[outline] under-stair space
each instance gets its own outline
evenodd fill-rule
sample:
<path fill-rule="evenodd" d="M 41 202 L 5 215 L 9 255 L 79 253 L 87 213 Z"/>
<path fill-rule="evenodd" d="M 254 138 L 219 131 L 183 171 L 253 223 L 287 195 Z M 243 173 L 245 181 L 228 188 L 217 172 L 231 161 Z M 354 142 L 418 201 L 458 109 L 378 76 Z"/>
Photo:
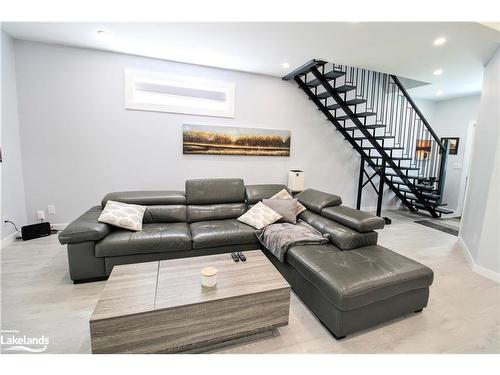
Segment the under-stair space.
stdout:
<path fill-rule="evenodd" d="M 442 201 L 448 150 L 448 145 L 442 143 L 396 76 L 392 75 L 344 65 L 338 65 L 319 60 L 312 60 L 282 78 L 286 80 L 292 80 L 306 93 L 308 97 L 361 156 L 359 185 L 358 190 L 358 209 L 360 205 L 362 189 L 370 183 L 379 195 L 377 210 L 379 216 L 382 200 L 383 186 L 387 185 L 390 189 L 410 211 L 425 210 L 435 217 L 451 213 Z M 379 175 L 379 188 L 375 185 L 373 179 L 375 175 Z M 370 167 L 371 176 L 366 167 Z"/>

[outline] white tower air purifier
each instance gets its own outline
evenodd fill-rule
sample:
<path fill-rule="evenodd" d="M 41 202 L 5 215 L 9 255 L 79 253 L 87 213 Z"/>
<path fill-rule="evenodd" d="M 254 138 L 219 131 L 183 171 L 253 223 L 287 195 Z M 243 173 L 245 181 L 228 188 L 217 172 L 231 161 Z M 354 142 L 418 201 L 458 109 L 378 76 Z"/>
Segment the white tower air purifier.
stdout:
<path fill-rule="evenodd" d="M 304 190 L 304 171 L 295 169 L 289 171 L 288 180 L 288 188 L 293 192 L 300 192 Z"/>

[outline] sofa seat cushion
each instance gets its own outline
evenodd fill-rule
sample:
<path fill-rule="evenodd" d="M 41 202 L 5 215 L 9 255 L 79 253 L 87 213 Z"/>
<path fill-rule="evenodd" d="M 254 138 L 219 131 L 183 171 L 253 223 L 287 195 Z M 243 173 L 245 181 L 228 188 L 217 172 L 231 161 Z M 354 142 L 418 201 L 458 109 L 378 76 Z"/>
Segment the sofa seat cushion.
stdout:
<path fill-rule="evenodd" d="M 349 251 L 340 251 L 332 245 L 306 245 L 289 248 L 285 261 L 292 266 L 307 280 L 313 285 L 340 310 L 352 310 L 410 291 L 429 287 L 433 280 L 433 271 L 424 265 L 403 256 L 383 247 L 375 245 Z"/>
<path fill-rule="evenodd" d="M 192 234 L 193 248 L 204 248 L 231 245 L 256 244 L 258 247 L 258 242 L 254 228 L 235 219 L 227 219 L 225 220 L 216 220 L 191 223 L 190 228 Z"/>
<path fill-rule="evenodd" d="M 300 214 L 300 218 L 322 233 L 330 235 L 330 240 L 334 245 L 343 250 L 350 250 L 369 245 L 377 245 L 378 233 L 373 231 L 362 233 L 310 211 L 308 210 Z"/>
<path fill-rule="evenodd" d="M 385 225 L 384 219 L 366 212 L 345 206 L 337 206 L 325 208 L 321 211 L 321 215 L 360 232 L 367 232 L 379 229 L 383 229 Z"/>
<path fill-rule="evenodd" d="M 191 236 L 188 224 L 184 223 L 154 223 L 150 224 L 144 224 L 141 231 L 134 232 L 126 230 L 117 229 L 113 231 L 103 239 L 96 243 L 95 250 L 96 257 L 104 257 L 128 255 L 134 254 L 149 253 L 172 251 L 187 250 L 191 249 Z"/>

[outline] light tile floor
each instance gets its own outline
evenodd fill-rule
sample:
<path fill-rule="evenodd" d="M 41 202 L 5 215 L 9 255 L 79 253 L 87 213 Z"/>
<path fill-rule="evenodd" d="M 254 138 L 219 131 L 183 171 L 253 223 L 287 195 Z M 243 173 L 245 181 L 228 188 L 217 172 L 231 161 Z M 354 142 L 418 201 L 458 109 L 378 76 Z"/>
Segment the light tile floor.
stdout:
<path fill-rule="evenodd" d="M 228 348 L 219 352 L 230 353 L 500 353 L 500 285 L 471 271 L 457 242 L 457 237 L 414 223 L 419 217 L 403 211 L 388 211 L 383 214 L 392 218 L 393 224 L 380 231 L 378 243 L 428 266 L 435 271 L 435 280 L 431 288 L 429 305 L 423 313 L 410 315 L 350 336 L 337 342 L 302 302 L 292 293 L 289 325 L 282 328 L 271 338 Z M 56 235 L 45 238 L 24 242 L 17 242 L 1 251 L 1 329 L 6 330 L 15 329 L 28 336 L 46 335 L 50 340 L 47 353 L 90 353 L 90 344 L 88 320 L 105 282 L 98 282 L 75 285 L 69 280 L 65 247 L 58 243 Z"/>

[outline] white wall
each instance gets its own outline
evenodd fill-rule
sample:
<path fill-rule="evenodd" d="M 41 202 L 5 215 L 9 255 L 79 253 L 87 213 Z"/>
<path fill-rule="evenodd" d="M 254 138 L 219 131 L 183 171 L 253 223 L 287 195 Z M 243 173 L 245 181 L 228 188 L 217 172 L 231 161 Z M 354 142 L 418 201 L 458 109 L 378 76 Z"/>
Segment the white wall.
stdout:
<path fill-rule="evenodd" d="M 432 127 L 434 127 L 434 123 L 435 109 L 437 103 L 438 102 L 429 100 L 421 99 L 414 99 L 414 101 L 417 106 L 426 119 Z M 411 90 L 409 91 L 410 95 L 411 95 Z"/>
<path fill-rule="evenodd" d="M 459 137 L 458 155 L 448 155 L 447 171 L 443 199 L 449 209 L 456 210 L 459 205 L 459 193 L 462 180 L 462 176 L 465 171 L 464 159 L 467 141 L 468 130 L 471 123 L 477 120 L 480 99 L 480 95 L 473 95 L 436 102 L 434 109 L 432 127 L 440 138 L 445 137 Z"/>
<path fill-rule="evenodd" d="M 473 147 L 471 172 L 462 221 L 461 236 L 476 265 L 493 273 L 499 278 L 500 270 L 500 242 L 499 238 L 500 228 L 500 205 L 499 201 L 500 187 L 500 175 L 499 171 L 500 157 L 500 117 L 499 110 L 500 97 L 499 93 L 500 87 L 500 49 L 498 49 L 494 56 L 487 65 L 485 69 L 482 93 L 480 103 L 477 127 Z"/>
<path fill-rule="evenodd" d="M 10 224 L 3 224 L 3 220 L 10 220 L 16 223 L 19 227 L 27 223 L 26 213 L 25 192 L 23 178 L 23 167 L 21 155 L 21 147 L 19 130 L 18 107 L 16 85 L 16 74 L 14 52 L 14 46 L 12 38 L 2 31 L 1 34 L 1 142 L 3 162 L 1 164 L 1 217 L 2 221 L 1 230 L 1 238 L 4 239 L 11 236 L 16 232 Z"/>
<path fill-rule="evenodd" d="M 109 191 L 147 189 L 184 189 L 185 180 L 191 178 L 216 177 L 243 177 L 246 183 L 286 183 L 287 171 L 292 168 L 304 169 L 306 186 L 339 194 L 347 205 L 355 205 L 359 163 L 359 156 L 335 130 L 295 84 L 272 77 L 170 62 L 134 56 L 36 43 L 16 41 L 17 80 L 28 219 L 34 221 L 36 210 L 47 209 L 47 204 L 56 204 L 56 215 L 47 217 L 53 223 L 67 223 L 92 205 L 98 204 L 103 196 Z M 147 69 L 236 82 L 236 117 L 232 119 L 125 110 L 124 105 L 124 68 Z M 292 133 L 291 157 L 268 157 L 189 155 L 182 155 L 181 129 L 184 122 L 202 124 L 289 129 Z M 364 194 L 364 206 L 376 206 L 376 198 L 368 189 Z"/>

